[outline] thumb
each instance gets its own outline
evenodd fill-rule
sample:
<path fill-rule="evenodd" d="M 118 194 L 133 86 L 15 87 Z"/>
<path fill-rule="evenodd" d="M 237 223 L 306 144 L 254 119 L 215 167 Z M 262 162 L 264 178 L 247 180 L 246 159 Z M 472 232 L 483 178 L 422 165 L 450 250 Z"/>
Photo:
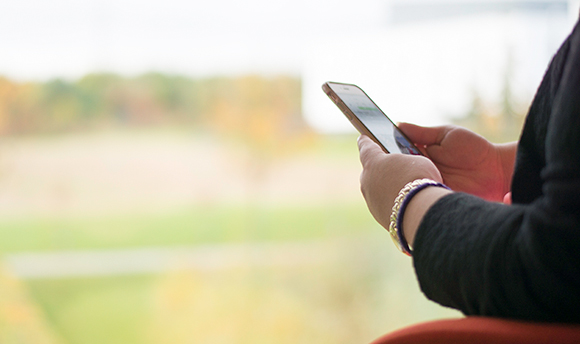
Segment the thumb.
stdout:
<path fill-rule="evenodd" d="M 404 134 L 408 136 L 414 143 L 427 146 L 432 145 L 437 145 L 441 143 L 446 134 L 451 128 L 447 126 L 433 127 L 424 127 L 408 123 L 399 123 L 398 126 Z"/>

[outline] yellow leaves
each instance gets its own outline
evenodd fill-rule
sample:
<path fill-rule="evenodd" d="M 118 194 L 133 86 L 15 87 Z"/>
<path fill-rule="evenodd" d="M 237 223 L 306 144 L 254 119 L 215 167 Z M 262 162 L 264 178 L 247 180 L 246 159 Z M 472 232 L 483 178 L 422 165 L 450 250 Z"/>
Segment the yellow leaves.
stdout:
<path fill-rule="evenodd" d="M 89 75 L 77 81 L 53 80 L 41 83 L 20 83 L 0 78 L 0 133 L 33 133 L 72 131 L 87 127 L 98 127 L 114 125 L 128 126 L 159 125 L 188 125 L 200 130 L 208 128 L 224 138 L 239 140 L 252 149 L 262 150 L 273 145 L 282 146 L 308 131 L 301 115 L 301 83 L 299 78 L 286 76 L 272 77 L 252 76 L 197 79 L 153 73 L 149 73 L 135 78 L 126 78 L 109 74 L 97 74 Z"/>
<path fill-rule="evenodd" d="M 289 77 L 265 78 L 257 76 L 248 76 L 236 79 L 226 87 L 222 87 L 216 95 L 211 111 L 209 123 L 219 135 L 227 139 L 239 140 L 258 155 L 269 156 L 282 154 L 296 145 L 311 133 L 301 117 L 301 103 L 300 84 L 299 80 Z"/>
<path fill-rule="evenodd" d="M 35 110 L 34 104 L 38 99 L 38 87 L 31 83 L 25 83 L 21 84 L 15 83 L 0 77 L 0 135 L 14 132 L 26 127 L 30 126 L 29 120 Z"/>
<path fill-rule="evenodd" d="M 22 283 L 12 276 L 0 265 L 0 343 L 5 344 L 57 344 L 61 343 L 46 321 L 43 315 L 30 299 L 25 287 Z"/>
<path fill-rule="evenodd" d="M 325 328 L 317 324 L 311 313 L 311 306 L 295 295 L 281 288 L 272 288 L 256 281 L 255 271 L 244 268 L 223 273 L 216 273 L 188 271 L 177 271 L 167 275 L 159 282 L 152 311 L 154 317 L 150 335 L 153 343 L 270 343 L 273 338 L 277 338 L 277 343 L 322 343 L 329 342 Z"/>

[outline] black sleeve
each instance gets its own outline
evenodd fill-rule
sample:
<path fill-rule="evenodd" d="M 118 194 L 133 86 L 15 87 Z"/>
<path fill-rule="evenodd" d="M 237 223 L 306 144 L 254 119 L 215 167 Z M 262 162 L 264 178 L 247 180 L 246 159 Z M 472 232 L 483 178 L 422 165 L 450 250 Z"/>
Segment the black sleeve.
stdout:
<path fill-rule="evenodd" d="M 421 288 L 427 297 L 443 305 L 459 309 L 465 314 L 513 318 L 542 321 L 580 322 L 580 30 L 577 26 L 570 38 L 562 76 L 552 102 L 545 141 L 545 166 L 541 172 L 541 194 L 528 204 L 506 205 L 488 202 L 468 194 L 456 193 L 442 198 L 429 209 L 418 230 L 414 244 L 414 265 Z"/>

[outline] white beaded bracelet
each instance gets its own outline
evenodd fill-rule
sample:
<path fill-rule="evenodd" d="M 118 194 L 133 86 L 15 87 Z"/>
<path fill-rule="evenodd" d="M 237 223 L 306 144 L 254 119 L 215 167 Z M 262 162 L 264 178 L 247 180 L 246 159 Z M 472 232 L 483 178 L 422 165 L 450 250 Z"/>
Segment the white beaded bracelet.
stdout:
<path fill-rule="evenodd" d="M 395 244 L 399 250 L 407 255 L 411 256 L 412 252 L 404 236 L 402 228 L 402 221 L 405 209 L 410 201 L 418 192 L 427 187 L 432 186 L 442 187 L 448 189 L 450 188 L 443 184 L 430 179 L 418 179 L 406 184 L 399 192 L 394 202 L 392 209 L 388 231 Z"/>

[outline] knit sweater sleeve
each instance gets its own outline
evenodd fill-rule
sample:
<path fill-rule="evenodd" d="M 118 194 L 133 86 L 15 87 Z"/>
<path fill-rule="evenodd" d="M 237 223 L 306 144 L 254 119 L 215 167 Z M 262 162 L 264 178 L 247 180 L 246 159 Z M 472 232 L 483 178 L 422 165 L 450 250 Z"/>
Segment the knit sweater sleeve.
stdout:
<path fill-rule="evenodd" d="M 543 156 L 545 163 L 539 174 L 539 184 L 532 187 L 540 193 L 527 203 L 510 205 L 488 202 L 473 196 L 461 193 L 450 194 L 436 202 L 425 215 L 416 235 L 414 245 L 414 266 L 422 290 L 427 297 L 443 305 L 458 309 L 467 315 L 480 315 L 544 321 L 580 322 L 580 31 L 578 25 L 568 40 L 559 80 L 550 80 L 551 85 L 557 84 L 550 105 L 548 118 Z M 515 183 L 521 185 L 523 181 L 519 180 Z"/>

